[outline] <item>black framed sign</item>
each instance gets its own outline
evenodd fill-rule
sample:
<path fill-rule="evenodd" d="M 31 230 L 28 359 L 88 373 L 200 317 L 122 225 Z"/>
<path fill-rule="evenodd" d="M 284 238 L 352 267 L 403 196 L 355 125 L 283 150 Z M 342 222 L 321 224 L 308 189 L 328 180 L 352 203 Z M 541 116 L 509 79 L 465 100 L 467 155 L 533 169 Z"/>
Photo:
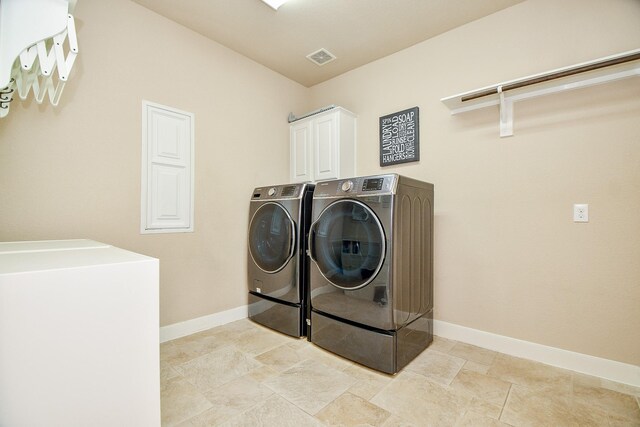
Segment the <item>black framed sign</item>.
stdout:
<path fill-rule="evenodd" d="M 380 141 L 380 166 L 387 166 L 402 163 L 417 161 L 419 160 L 419 108 L 415 107 L 381 117 L 379 121 Z"/>

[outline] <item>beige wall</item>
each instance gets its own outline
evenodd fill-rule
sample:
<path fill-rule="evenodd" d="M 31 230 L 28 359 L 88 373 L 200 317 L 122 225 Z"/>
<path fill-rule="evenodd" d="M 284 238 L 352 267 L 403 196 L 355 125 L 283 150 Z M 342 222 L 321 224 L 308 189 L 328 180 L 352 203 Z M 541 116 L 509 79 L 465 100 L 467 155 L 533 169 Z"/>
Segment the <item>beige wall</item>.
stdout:
<path fill-rule="evenodd" d="M 460 92 L 640 47 L 640 3 L 636 0 L 530 0 L 430 40 L 312 88 L 312 107 L 335 102 L 359 114 L 358 174 L 396 172 L 435 183 L 435 317 L 440 320 L 529 341 L 640 365 L 640 104 L 640 78 L 516 103 L 515 110 L 515 137 L 499 139 L 497 107 L 452 117 L 440 99 Z M 378 117 L 413 106 L 420 107 L 421 159 L 418 163 L 381 169 L 378 162 Z M 590 223 L 572 223 L 572 203 L 590 203 Z"/>
<path fill-rule="evenodd" d="M 10 116 L 0 122 L 0 240 L 90 238 L 161 258 L 161 325 L 166 325 L 245 305 L 246 231 L 249 193 L 253 187 L 288 180 L 288 116 L 334 102 L 359 114 L 358 174 L 378 173 L 378 117 L 412 106 L 420 106 L 421 162 L 385 169 L 433 182 L 436 187 L 436 317 L 440 320 L 557 347 L 636 364 L 640 364 L 640 214 L 640 80 L 635 79 L 516 104 L 515 137 L 499 139 L 496 108 L 451 117 L 439 98 L 494 83 L 636 48 L 640 39 L 640 3 L 636 0 L 530 0 L 312 88 L 304 88 L 208 40 L 126 0 L 82 0 L 76 10 L 81 53 L 59 107 L 14 102 Z M 141 106 L 142 98 L 196 113 L 196 232 L 187 234 L 139 235 L 140 198 Z M 572 203 L 590 203 L 591 222 L 575 225 L 571 219 Z"/>
<path fill-rule="evenodd" d="M 9 116 L 0 122 L 0 240 L 91 238 L 161 259 L 161 325 L 167 325 L 246 304 L 246 233 L 249 197 L 254 186 L 288 181 L 288 112 L 304 112 L 309 90 L 203 37 L 126 0 L 82 0 L 75 9 L 80 53 L 58 108 L 33 102 L 13 102 Z M 145 99 L 195 113 L 196 161 L 195 233 L 140 235 L 141 102 Z"/>

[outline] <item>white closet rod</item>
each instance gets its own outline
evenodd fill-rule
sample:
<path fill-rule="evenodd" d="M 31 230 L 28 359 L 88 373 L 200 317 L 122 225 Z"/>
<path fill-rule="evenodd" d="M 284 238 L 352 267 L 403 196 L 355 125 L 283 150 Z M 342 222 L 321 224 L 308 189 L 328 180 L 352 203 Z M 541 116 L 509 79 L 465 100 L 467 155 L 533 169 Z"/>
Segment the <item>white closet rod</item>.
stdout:
<path fill-rule="evenodd" d="M 521 88 L 532 85 L 566 77 L 616 65 L 634 61 L 640 59 L 640 51 L 639 53 L 623 54 L 625 55 L 612 59 L 597 60 L 586 65 L 580 65 L 561 70 L 555 71 L 521 80 L 508 84 L 500 85 L 502 92 Z M 487 96 L 499 93 L 499 86 L 497 86 L 483 91 L 470 94 L 461 97 L 461 102 L 465 102 Z"/>
<path fill-rule="evenodd" d="M 614 81 L 630 77 L 640 76 L 640 49 L 634 50 L 591 61 L 489 86 L 444 98 L 440 100 L 451 110 L 451 114 L 456 114 L 497 105 L 500 107 L 500 118 L 499 122 L 500 136 L 504 137 L 513 135 L 514 110 L 513 106 L 515 102 L 536 97 Z"/>

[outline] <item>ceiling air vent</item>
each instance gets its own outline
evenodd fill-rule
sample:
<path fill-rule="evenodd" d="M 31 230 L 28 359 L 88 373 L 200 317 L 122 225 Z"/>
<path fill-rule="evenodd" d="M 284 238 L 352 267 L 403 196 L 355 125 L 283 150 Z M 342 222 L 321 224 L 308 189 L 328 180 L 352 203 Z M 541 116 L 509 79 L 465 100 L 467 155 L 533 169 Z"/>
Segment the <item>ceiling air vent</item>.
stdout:
<path fill-rule="evenodd" d="M 324 65 L 336 59 L 336 56 L 331 53 L 326 49 L 322 48 L 306 56 L 310 60 L 319 66 Z"/>

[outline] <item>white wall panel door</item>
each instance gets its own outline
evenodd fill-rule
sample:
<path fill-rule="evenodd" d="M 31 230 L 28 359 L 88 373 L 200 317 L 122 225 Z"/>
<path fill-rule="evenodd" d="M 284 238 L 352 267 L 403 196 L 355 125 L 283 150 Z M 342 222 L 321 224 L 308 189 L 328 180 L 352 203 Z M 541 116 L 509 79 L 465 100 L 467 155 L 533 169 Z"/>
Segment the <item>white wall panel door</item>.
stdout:
<path fill-rule="evenodd" d="M 143 131 L 142 224 L 141 233 L 176 232 L 186 232 L 193 231 L 193 176 L 194 133 L 193 122 L 193 114 L 181 111 L 168 107 L 143 101 Z"/>
<path fill-rule="evenodd" d="M 152 176 L 150 181 L 151 199 L 151 208 L 148 213 L 147 221 L 150 228 L 189 228 L 188 206 L 185 200 L 189 197 L 188 178 L 184 167 L 174 167 L 156 164 L 152 166 Z"/>

